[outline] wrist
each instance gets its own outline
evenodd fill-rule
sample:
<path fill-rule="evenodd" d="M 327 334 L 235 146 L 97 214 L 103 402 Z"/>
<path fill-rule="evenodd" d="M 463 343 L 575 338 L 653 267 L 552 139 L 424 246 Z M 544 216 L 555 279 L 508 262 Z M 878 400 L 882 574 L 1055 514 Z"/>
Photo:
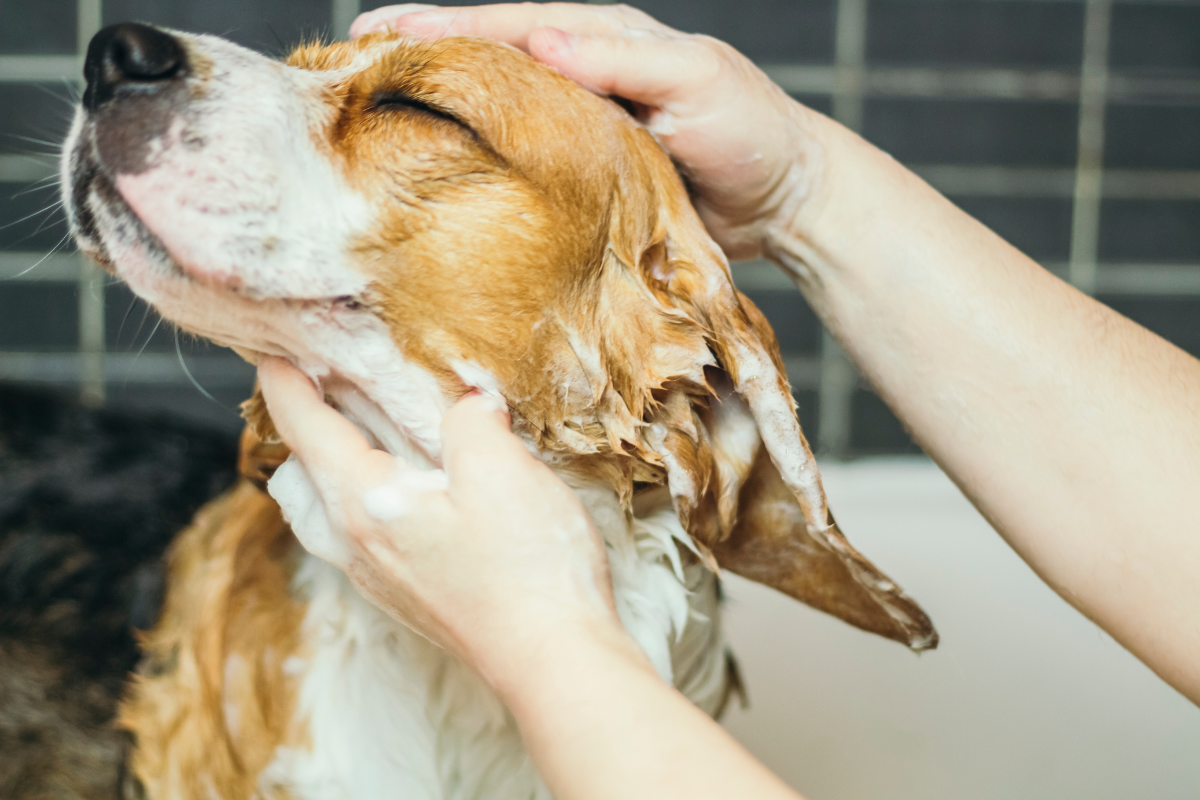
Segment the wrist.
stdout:
<path fill-rule="evenodd" d="M 846 139 L 858 139 L 856 135 L 835 121 L 795 102 L 793 112 L 801 140 L 798 145 L 789 192 L 763 230 L 762 250 L 764 257 L 779 266 L 803 287 L 807 284 L 819 283 L 817 262 L 821 256 L 826 240 L 836 235 L 830 226 L 838 223 L 830 211 L 836 207 L 839 193 L 839 181 L 845 181 Z"/>
<path fill-rule="evenodd" d="M 519 721 L 526 712 L 546 702 L 555 702 L 573 687 L 587 686 L 588 675 L 622 667 L 645 671 L 657 676 L 645 655 L 617 620 L 586 620 L 567 623 L 547 629 L 539 637 L 524 637 L 502 655 L 479 663 L 478 671 Z"/>

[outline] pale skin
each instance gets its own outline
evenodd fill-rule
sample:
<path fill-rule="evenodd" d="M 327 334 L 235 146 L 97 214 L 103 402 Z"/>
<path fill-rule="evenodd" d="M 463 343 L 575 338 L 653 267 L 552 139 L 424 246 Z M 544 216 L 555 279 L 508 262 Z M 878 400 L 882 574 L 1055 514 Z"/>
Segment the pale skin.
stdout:
<path fill-rule="evenodd" d="M 717 40 L 677 32 L 628 7 L 520 4 L 432 10 L 396 5 L 362 15 L 352 33 L 391 28 L 427 38 L 478 34 L 512 44 L 597 92 L 622 96 L 644 107 L 644 120 L 688 175 L 697 207 L 713 236 L 732 258 L 769 257 L 786 270 L 859 368 L 921 444 L 1006 540 L 1049 585 L 1194 703 L 1200 694 L 1200 361 L 1059 280 L 950 203 L 904 167 L 845 128 L 791 100 L 744 57 Z M 660 682 L 615 620 L 601 545 L 568 491 L 509 434 L 505 416 L 482 398 L 468 398 L 450 411 L 444 430 L 450 491 L 420 494 L 403 520 L 380 524 L 354 508 L 362 492 L 385 481 L 396 465 L 321 401 L 305 378 L 281 361 L 269 360 L 259 370 L 278 429 L 310 470 L 335 477 L 321 490 L 335 493 L 356 548 L 351 576 L 372 599 L 472 665 L 509 705 L 548 787 L 562 800 L 621 797 L 690 798 L 796 796 L 675 691 Z M 566 523 L 586 532 L 569 547 L 554 532 Z M 590 575 L 590 593 L 561 575 Z"/>

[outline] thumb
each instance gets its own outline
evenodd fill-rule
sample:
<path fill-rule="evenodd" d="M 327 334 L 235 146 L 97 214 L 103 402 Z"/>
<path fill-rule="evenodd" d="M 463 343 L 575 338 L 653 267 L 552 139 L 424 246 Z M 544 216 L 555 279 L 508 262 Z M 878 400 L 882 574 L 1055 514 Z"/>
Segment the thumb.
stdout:
<path fill-rule="evenodd" d="M 282 439 L 307 467 L 321 471 L 347 470 L 358 465 L 373 450 L 365 437 L 351 422 L 325 403 L 321 393 L 305 374 L 282 358 L 264 357 L 259 361 L 258 373 L 261 389 L 273 422 Z"/>
<path fill-rule="evenodd" d="M 696 84 L 712 79 L 720 65 L 714 51 L 693 37 L 683 37 L 669 30 L 628 29 L 618 34 L 574 34 L 550 26 L 535 29 L 529 36 L 529 52 L 535 59 L 555 68 L 564 75 L 596 93 L 622 97 L 644 105 L 657 107 L 694 93 Z"/>

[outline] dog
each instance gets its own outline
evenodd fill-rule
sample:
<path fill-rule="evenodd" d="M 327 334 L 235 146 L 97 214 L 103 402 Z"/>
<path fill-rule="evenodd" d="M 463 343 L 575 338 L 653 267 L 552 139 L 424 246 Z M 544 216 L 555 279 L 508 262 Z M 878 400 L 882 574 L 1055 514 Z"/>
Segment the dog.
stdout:
<path fill-rule="evenodd" d="M 829 512 L 814 459 L 801 431 L 773 332 L 760 312 L 734 288 L 726 258 L 705 231 L 667 154 L 619 102 L 595 96 L 511 47 L 468 37 L 430 43 L 379 33 L 348 43 L 301 46 L 281 64 L 214 37 L 123 23 L 96 34 L 84 62 L 88 84 L 64 150 L 62 177 L 70 227 L 80 248 L 180 328 L 234 349 L 252 363 L 265 354 L 289 358 L 381 448 L 425 469 L 440 466 L 439 422 L 448 405 L 473 390 L 505 399 L 517 434 L 578 494 L 607 546 L 619 617 L 661 675 L 706 712 L 718 715 L 738 683 L 721 634 L 718 570 L 726 568 L 918 651 L 937 645 L 935 629 L 917 604 L 847 543 Z M 144 661 L 121 708 L 120 723 L 135 737 L 131 768 L 150 798 L 546 798 L 505 707 L 468 668 L 360 598 L 342 573 L 301 549 L 287 525 L 315 502 L 309 476 L 279 441 L 258 394 L 246 403 L 241 483 L 203 509 L 173 547 L 162 616 L 144 641 Z"/>

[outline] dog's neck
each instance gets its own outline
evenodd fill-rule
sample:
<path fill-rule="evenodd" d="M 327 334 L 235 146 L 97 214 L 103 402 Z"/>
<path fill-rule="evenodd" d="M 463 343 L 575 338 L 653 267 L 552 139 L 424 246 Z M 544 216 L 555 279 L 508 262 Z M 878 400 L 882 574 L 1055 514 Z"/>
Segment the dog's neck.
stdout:
<path fill-rule="evenodd" d="M 386 413 L 380 403 L 367 395 L 355 385 L 343 380 L 329 381 L 324 388 L 328 398 L 333 401 L 343 414 L 365 434 L 372 445 L 420 469 L 433 469 L 437 466 L 425 450 L 416 444 L 406 431 L 402 422 L 394 419 Z"/>

